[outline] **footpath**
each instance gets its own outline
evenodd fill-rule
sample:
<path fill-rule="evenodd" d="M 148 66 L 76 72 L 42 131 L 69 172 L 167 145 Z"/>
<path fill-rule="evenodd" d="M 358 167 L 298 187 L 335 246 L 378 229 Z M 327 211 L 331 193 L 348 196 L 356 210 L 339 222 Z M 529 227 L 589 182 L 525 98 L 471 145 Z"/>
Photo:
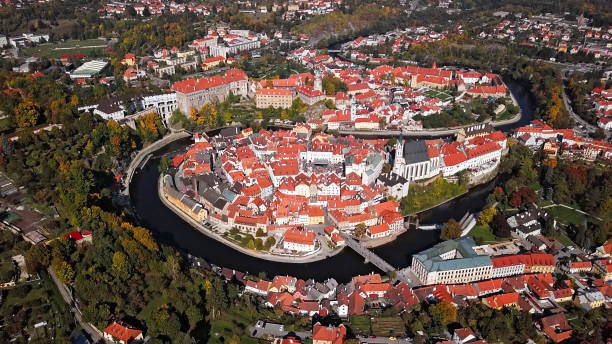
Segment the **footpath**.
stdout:
<path fill-rule="evenodd" d="M 86 322 L 82 319 L 82 315 L 79 309 L 73 306 L 74 302 L 72 297 L 66 286 L 57 278 L 54 272 L 50 266 L 47 270 L 53 281 L 56 285 L 62 297 L 67 304 L 70 308 L 71 313 L 73 313 L 78 323 L 89 336 L 92 340 L 92 342 L 97 343 L 104 339 L 103 334 L 96 328 L 90 323 Z"/>

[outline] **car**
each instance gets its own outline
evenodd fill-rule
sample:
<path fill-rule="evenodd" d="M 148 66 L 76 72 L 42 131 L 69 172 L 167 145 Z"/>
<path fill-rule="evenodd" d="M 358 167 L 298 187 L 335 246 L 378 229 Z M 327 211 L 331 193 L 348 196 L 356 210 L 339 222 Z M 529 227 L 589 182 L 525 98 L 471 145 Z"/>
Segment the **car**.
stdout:
<path fill-rule="evenodd" d="M 395 341 L 398 340 L 394 337 L 389 337 L 388 339 L 391 341 Z"/>

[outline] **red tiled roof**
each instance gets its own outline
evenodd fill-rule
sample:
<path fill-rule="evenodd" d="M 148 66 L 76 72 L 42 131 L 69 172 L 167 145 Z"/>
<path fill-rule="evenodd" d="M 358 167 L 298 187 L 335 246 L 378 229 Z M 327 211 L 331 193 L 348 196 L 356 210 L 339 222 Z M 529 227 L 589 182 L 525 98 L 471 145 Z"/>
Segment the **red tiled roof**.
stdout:
<path fill-rule="evenodd" d="M 261 88 L 256 91 L 256 95 L 269 95 L 286 96 L 290 96 L 292 95 L 292 91 L 288 89 L 275 89 Z"/>
<path fill-rule="evenodd" d="M 328 326 L 330 327 L 323 326 L 318 323 L 313 326 L 313 335 L 312 337 L 313 341 L 317 341 L 330 342 L 333 344 L 342 344 L 346 335 L 346 328 L 342 325 L 336 327 Z"/>
<path fill-rule="evenodd" d="M 76 231 L 69 233 L 64 235 L 65 238 L 72 239 L 76 241 L 83 239 L 83 237 L 80 232 Z"/>
<path fill-rule="evenodd" d="M 488 297 L 483 299 L 483 302 L 493 308 L 501 308 L 506 306 L 515 304 L 518 302 L 519 294 L 515 292 L 507 293 Z"/>
<path fill-rule="evenodd" d="M 284 240 L 289 242 L 301 244 L 306 245 L 314 245 L 315 238 L 315 234 L 314 232 L 290 229 L 285 232 L 284 236 Z"/>
<path fill-rule="evenodd" d="M 372 235 L 383 233 L 390 231 L 388 224 L 384 223 L 382 223 L 368 228 L 368 232 Z"/>
<path fill-rule="evenodd" d="M 117 322 L 112 322 L 108 327 L 104 329 L 104 332 L 109 334 L 114 337 L 122 341 L 126 342 L 126 343 L 142 334 L 142 331 L 137 329 L 131 328 Z"/>

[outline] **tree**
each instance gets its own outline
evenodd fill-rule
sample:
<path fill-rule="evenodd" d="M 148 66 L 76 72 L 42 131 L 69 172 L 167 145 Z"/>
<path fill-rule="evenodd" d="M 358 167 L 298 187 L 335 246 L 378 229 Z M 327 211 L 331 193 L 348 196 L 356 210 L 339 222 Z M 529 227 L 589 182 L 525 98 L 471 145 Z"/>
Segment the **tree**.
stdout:
<path fill-rule="evenodd" d="M 37 244 L 30 247 L 25 255 L 26 264 L 28 271 L 32 272 L 36 272 L 41 270 L 45 267 L 49 265 L 51 257 L 48 247 L 41 244 Z"/>
<path fill-rule="evenodd" d="M 162 173 L 168 170 L 172 165 L 172 160 L 167 157 L 162 157 L 158 166 L 158 170 L 161 174 Z"/>
<path fill-rule="evenodd" d="M 134 227 L 133 230 L 134 239 L 135 239 L 144 246 L 151 251 L 155 252 L 159 250 L 157 243 L 154 240 L 152 235 L 150 231 L 142 227 Z"/>
<path fill-rule="evenodd" d="M 391 164 L 386 163 L 386 164 L 383 165 L 383 173 L 387 174 L 391 172 L 392 168 Z"/>
<path fill-rule="evenodd" d="M 67 262 L 62 260 L 56 259 L 52 265 L 52 267 L 57 277 L 62 283 L 67 284 L 71 284 L 75 276 L 75 273 L 71 265 Z"/>
<path fill-rule="evenodd" d="M 130 265 L 127 256 L 122 252 L 118 251 L 113 254 L 112 259 L 112 268 L 113 272 L 120 278 L 125 279 L 129 277 L 130 271 Z"/>
<path fill-rule="evenodd" d="M 438 324 L 444 326 L 457 321 L 457 310 L 451 303 L 444 301 L 430 307 L 429 309 L 429 313 L 433 321 Z"/>
<path fill-rule="evenodd" d="M 483 210 L 480 213 L 478 222 L 482 225 L 485 225 L 492 221 L 493 218 L 497 212 L 497 210 L 493 207 L 488 207 Z"/>
<path fill-rule="evenodd" d="M 203 318 L 202 312 L 195 306 L 194 305 L 190 305 L 185 312 L 186 315 L 190 325 L 190 330 L 193 330 L 196 326 Z"/>
<path fill-rule="evenodd" d="M 275 238 L 271 236 L 266 239 L 264 247 L 267 251 L 268 250 L 276 243 L 276 240 L 274 239 Z"/>
<path fill-rule="evenodd" d="M 232 122 L 232 114 L 229 112 L 225 112 L 223 115 L 223 119 L 224 123 L 228 124 Z"/>
<path fill-rule="evenodd" d="M 221 311 L 227 308 L 227 296 L 225 292 L 225 287 L 222 281 L 218 277 L 214 276 L 205 287 L 206 291 L 206 307 L 210 316 L 211 320 L 215 320 L 219 315 Z"/>
<path fill-rule="evenodd" d="M 502 213 L 499 213 L 494 216 L 492 221 L 490 225 L 493 230 L 493 233 L 497 236 L 502 238 L 509 237 L 510 235 L 511 229 Z"/>
<path fill-rule="evenodd" d="M 40 114 L 40 110 L 37 104 L 31 101 L 27 100 L 18 105 L 14 110 L 16 122 L 18 126 L 22 128 L 35 126 L 38 122 Z"/>
<path fill-rule="evenodd" d="M 522 204 L 522 200 L 521 196 L 519 192 L 516 191 L 512 193 L 511 198 L 509 202 L 509 205 L 515 208 L 517 208 L 521 206 Z"/>
<path fill-rule="evenodd" d="M 606 135 L 605 136 L 605 131 L 601 128 L 597 128 L 595 132 L 593 134 L 593 138 L 599 140 L 605 139 Z"/>
<path fill-rule="evenodd" d="M 366 225 L 364 223 L 360 223 L 358 224 L 357 224 L 354 230 L 355 235 L 359 238 L 363 237 L 366 233 L 366 229 L 367 229 Z"/>
<path fill-rule="evenodd" d="M 440 235 L 440 239 L 443 240 L 448 240 L 457 238 L 461 235 L 462 231 L 462 229 L 460 223 L 458 222 L 453 218 L 451 218 L 443 227 Z"/>

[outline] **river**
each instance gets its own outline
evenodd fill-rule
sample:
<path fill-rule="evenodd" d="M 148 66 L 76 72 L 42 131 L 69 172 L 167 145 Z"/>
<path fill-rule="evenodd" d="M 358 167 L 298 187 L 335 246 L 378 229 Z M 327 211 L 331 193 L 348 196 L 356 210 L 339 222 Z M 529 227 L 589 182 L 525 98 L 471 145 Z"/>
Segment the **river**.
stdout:
<path fill-rule="evenodd" d="M 135 173 L 130 186 L 130 196 L 137 215 L 145 227 L 151 230 L 157 239 L 180 250 L 203 258 L 210 263 L 254 274 L 264 271 L 270 276 L 279 275 L 291 275 L 303 279 L 314 278 L 319 281 L 331 277 L 341 282 L 347 282 L 352 276 L 379 271 L 372 264 L 364 264 L 364 259 L 349 248 L 345 248 L 341 253 L 322 261 L 303 264 L 278 263 L 259 259 L 246 255 L 200 233 L 162 204 L 157 193 L 157 183 L 159 176 L 158 167 L 161 155 L 181 149 L 190 141 L 186 139 L 175 142 L 156 152 L 155 156 L 148 161 L 143 168 Z M 432 246 L 439 241 L 439 231 L 433 230 L 429 231 L 413 230 L 402 234 L 393 242 L 372 250 L 396 268 L 403 268 L 410 264 L 412 254 Z M 485 205 L 487 196 L 495 186 L 495 180 L 471 189 L 467 194 L 419 215 L 422 224 L 446 222 L 450 218 L 460 219 L 467 211 L 474 212 L 478 211 Z M 524 113 L 520 121 L 502 128 L 505 132 L 524 125 L 533 119 L 533 102 L 528 91 L 516 83 L 507 83 Z"/>

